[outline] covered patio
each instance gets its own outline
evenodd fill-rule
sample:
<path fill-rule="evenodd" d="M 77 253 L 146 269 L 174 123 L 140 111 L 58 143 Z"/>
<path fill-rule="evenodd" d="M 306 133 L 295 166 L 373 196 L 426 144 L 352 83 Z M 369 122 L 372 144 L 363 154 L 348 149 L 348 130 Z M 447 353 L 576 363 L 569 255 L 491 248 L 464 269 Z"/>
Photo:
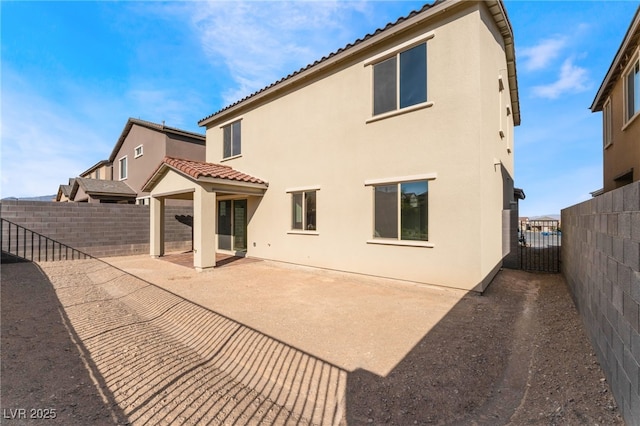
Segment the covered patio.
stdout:
<path fill-rule="evenodd" d="M 164 217 L 166 200 L 193 200 L 193 267 L 199 272 L 216 266 L 216 254 L 221 246 L 227 254 L 243 256 L 246 251 L 246 227 L 250 218 L 246 200 L 251 197 L 262 197 L 268 187 L 268 183 L 260 179 L 235 170 L 231 167 L 218 164 L 194 161 L 170 157 L 165 157 L 161 163 L 143 187 L 143 192 L 150 192 L 150 256 L 155 257 L 164 256 Z M 238 244 L 232 244 L 236 236 L 242 241 Z M 233 214 L 230 210 L 233 205 Z"/>

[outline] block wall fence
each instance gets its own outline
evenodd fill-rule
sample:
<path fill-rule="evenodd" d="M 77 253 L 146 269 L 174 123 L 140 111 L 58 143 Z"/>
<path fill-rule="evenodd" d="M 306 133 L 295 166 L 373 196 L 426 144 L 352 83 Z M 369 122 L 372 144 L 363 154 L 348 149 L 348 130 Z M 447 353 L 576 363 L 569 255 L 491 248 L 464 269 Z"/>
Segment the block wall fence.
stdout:
<path fill-rule="evenodd" d="M 562 210 L 562 269 L 604 372 L 627 424 L 640 426 L 640 181 L 606 193 L 596 198 Z"/>
<path fill-rule="evenodd" d="M 23 201 L 3 201 L 0 205 L 0 217 L 74 248 L 96 257 L 142 254 L 149 254 L 150 206 L 115 204 L 64 203 Z M 193 206 L 165 206 L 165 252 L 192 250 L 192 224 Z"/>

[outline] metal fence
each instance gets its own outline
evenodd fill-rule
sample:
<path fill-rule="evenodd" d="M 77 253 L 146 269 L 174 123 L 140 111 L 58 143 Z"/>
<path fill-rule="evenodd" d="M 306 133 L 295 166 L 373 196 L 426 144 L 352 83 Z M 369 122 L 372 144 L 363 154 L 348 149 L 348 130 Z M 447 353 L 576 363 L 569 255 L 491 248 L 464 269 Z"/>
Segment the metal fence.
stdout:
<path fill-rule="evenodd" d="M 91 258 L 92 256 L 67 245 L 35 232 L 5 219 L 0 219 L 0 245 L 3 256 L 7 255 L 14 256 L 21 259 L 31 261 L 46 261 L 65 260 L 84 259 Z"/>
<path fill-rule="evenodd" d="M 521 269 L 529 271 L 550 272 L 556 273 L 560 272 L 561 235 L 560 222 L 557 220 L 530 220 L 520 222 L 519 230 L 520 262 Z"/>

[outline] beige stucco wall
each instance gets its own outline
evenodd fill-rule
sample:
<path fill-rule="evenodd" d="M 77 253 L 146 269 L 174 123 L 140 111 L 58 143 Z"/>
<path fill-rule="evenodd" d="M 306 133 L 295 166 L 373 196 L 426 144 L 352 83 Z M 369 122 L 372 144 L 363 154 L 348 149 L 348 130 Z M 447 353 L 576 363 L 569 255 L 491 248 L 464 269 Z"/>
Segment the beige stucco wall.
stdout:
<path fill-rule="evenodd" d="M 604 149 L 603 162 L 603 184 L 605 192 L 618 188 L 618 184 L 613 179 L 633 167 L 634 171 L 634 180 L 640 180 L 640 140 L 640 114 L 635 117 L 629 124 L 626 124 L 624 118 L 624 79 L 620 78 L 616 83 L 610 95 L 611 105 L 612 127 L 612 139 L 613 143 Z"/>
<path fill-rule="evenodd" d="M 207 127 L 207 161 L 224 164 L 270 182 L 263 198 L 249 198 L 248 256 L 467 289 L 476 289 L 502 262 L 502 211 L 505 204 L 504 175 L 513 176 L 513 155 L 507 151 L 507 142 L 498 135 L 501 114 L 498 75 L 503 73 L 507 101 L 509 97 L 505 55 L 497 32 L 480 4 L 464 3 L 456 9 L 440 16 L 438 22 L 419 28 L 348 59 L 322 76 L 306 82 L 303 88 L 232 116 L 221 115 Z M 366 60 L 395 45 L 429 31 L 435 36 L 427 42 L 428 82 L 428 99 L 434 106 L 368 123 L 372 108 L 372 66 L 365 66 Z M 431 173 L 437 177 L 429 182 L 429 241 L 434 247 L 413 247 L 371 244 L 373 225 L 373 189 L 364 181 Z M 291 234 L 291 196 L 286 189 L 306 187 L 320 187 L 317 193 L 317 234 Z M 242 156 L 226 161 L 222 159 L 222 124 L 242 118 Z M 503 124 L 508 138 L 513 138 L 512 123 Z"/>

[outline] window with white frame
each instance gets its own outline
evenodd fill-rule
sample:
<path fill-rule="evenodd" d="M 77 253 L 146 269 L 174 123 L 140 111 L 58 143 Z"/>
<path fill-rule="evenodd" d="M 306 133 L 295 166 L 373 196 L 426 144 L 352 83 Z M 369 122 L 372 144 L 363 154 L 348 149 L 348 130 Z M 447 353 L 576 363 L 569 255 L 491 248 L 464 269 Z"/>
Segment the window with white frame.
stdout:
<path fill-rule="evenodd" d="M 239 120 L 230 124 L 223 126 L 223 158 L 227 158 L 240 155 L 241 153 L 241 121 Z"/>
<path fill-rule="evenodd" d="M 140 145 L 136 147 L 134 151 L 135 154 L 134 157 L 137 158 L 143 155 L 143 145 Z"/>
<path fill-rule="evenodd" d="M 309 191 L 305 191 L 291 192 L 292 208 L 292 229 L 297 230 L 316 231 L 317 229 L 316 203 L 317 197 L 316 190 L 311 190 Z"/>
<path fill-rule="evenodd" d="M 612 124 L 611 107 L 611 103 L 610 99 L 605 102 L 603 109 L 603 142 L 604 148 L 606 148 L 613 143 L 612 136 Z"/>
<path fill-rule="evenodd" d="M 373 116 L 402 109 L 427 102 L 427 50 L 426 41 L 404 50 L 373 65 Z"/>
<path fill-rule="evenodd" d="M 127 156 L 125 156 L 119 159 L 119 180 L 123 180 L 127 179 Z"/>
<path fill-rule="evenodd" d="M 632 63 L 625 77 L 625 104 L 626 108 L 625 121 L 631 120 L 640 110 L 640 59 L 636 58 Z"/>
<path fill-rule="evenodd" d="M 100 169 L 97 169 L 95 172 L 95 177 L 96 179 L 100 179 L 101 178 Z"/>
<path fill-rule="evenodd" d="M 374 195 L 374 239 L 410 240 L 415 241 L 428 241 L 428 180 L 423 180 L 373 185 Z"/>

